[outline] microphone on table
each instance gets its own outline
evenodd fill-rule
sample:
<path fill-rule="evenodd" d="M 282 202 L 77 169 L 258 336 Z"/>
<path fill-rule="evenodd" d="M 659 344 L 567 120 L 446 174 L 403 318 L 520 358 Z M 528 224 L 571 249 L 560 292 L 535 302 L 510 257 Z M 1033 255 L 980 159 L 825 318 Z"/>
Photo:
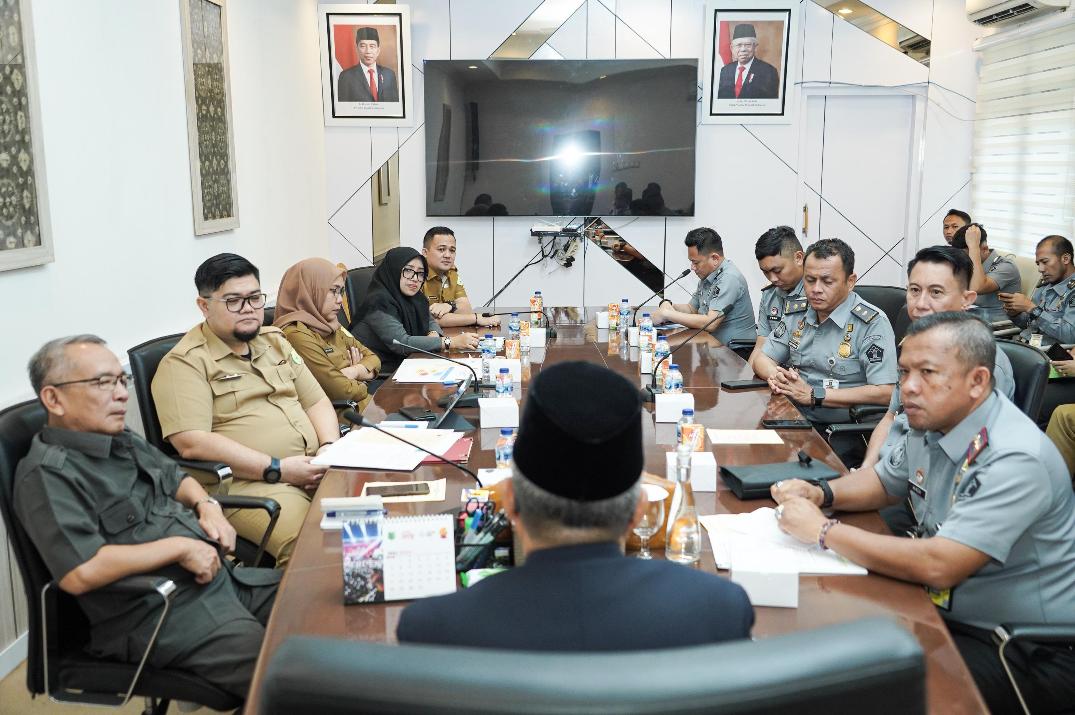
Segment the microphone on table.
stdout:
<path fill-rule="evenodd" d="M 655 397 L 658 392 L 656 388 L 656 382 L 659 365 L 663 362 L 670 359 L 675 353 L 702 332 L 707 330 L 714 322 L 723 316 L 723 313 L 719 313 L 694 332 L 691 336 L 678 345 L 654 365 L 652 374 L 651 383 L 643 392 L 644 401 L 649 402 L 655 401 Z"/>
<path fill-rule="evenodd" d="M 555 327 L 544 308 L 542 308 L 541 313 L 545 320 L 548 339 L 557 337 L 557 332 Z M 508 316 L 515 314 L 530 312 L 528 308 L 520 311 L 500 312 L 483 312 L 481 317 Z"/>
<path fill-rule="evenodd" d="M 478 477 L 474 472 L 458 463 L 454 462 L 396 434 L 398 430 L 386 429 L 371 421 L 354 410 L 350 409 L 343 413 L 344 418 L 363 427 L 369 427 L 428 454 L 442 462 L 455 467 L 470 476 L 480 487 L 484 486 Z"/>
<path fill-rule="evenodd" d="M 681 274 L 669 283 L 661 288 L 653 294 L 642 301 L 639 304 L 634 310 L 632 314 L 632 323 L 637 326 L 637 312 L 646 302 L 666 290 L 680 280 L 685 277 L 692 271 L 688 268 L 683 270 Z"/>
<path fill-rule="evenodd" d="M 425 354 L 463 366 L 471 372 L 473 377 L 471 384 L 472 392 L 459 400 L 457 406 L 461 408 L 477 407 L 477 398 L 481 397 L 481 389 L 495 389 L 495 383 L 482 383 L 474 369 L 469 365 L 459 360 L 453 359 L 441 354 L 436 353 L 393 339 L 392 343 L 416 352 Z M 439 406 L 445 406 L 452 398 L 451 394 L 438 401 Z"/>

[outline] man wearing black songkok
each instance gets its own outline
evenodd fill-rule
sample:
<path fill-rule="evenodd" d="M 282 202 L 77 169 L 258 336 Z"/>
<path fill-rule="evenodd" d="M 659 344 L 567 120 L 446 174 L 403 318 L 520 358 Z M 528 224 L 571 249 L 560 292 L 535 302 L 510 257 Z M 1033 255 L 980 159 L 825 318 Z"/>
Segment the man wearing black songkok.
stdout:
<path fill-rule="evenodd" d="M 513 477 L 501 486 L 505 508 L 527 556 L 525 564 L 455 594 L 416 601 L 403 612 L 396 634 L 401 641 L 525 650 L 604 651 L 649 649 L 693 645 L 749 637 L 755 614 L 744 591 L 738 585 L 717 576 L 663 560 L 646 561 L 623 556 L 623 538 L 641 517 L 642 434 L 640 392 L 625 379 L 604 368 L 581 362 L 567 362 L 545 367 L 530 385 L 514 452 Z"/>

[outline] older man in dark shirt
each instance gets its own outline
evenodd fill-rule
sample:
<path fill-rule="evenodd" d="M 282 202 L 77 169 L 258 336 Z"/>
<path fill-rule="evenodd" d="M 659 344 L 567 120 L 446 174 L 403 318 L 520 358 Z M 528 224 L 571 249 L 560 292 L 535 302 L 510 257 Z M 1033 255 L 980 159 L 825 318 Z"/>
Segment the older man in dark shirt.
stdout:
<path fill-rule="evenodd" d="M 48 414 L 48 424 L 34 439 L 28 455 L 18 465 L 15 483 L 15 512 L 62 590 L 75 595 L 92 624 L 90 650 L 99 656 L 137 663 L 146 648 L 160 614 L 155 600 L 145 596 L 100 595 L 96 590 L 132 574 L 149 574 L 172 579 L 178 588 L 149 660 L 153 666 L 189 670 L 237 697 L 245 697 L 281 574 L 270 569 L 236 568 L 220 556 L 234 547 L 235 533 L 216 502 L 174 462 L 124 426 L 128 380 L 115 356 L 97 336 L 85 335 L 50 341 L 32 357 L 29 368 L 32 384 Z"/>

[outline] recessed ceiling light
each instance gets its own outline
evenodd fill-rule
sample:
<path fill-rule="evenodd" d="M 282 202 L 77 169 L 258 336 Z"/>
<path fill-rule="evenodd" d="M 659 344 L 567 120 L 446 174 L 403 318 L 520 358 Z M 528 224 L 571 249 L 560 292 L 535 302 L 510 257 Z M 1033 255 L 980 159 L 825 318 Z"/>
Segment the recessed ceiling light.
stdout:
<path fill-rule="evenodd" d="M 475 65 L 470 65 L 469 64 L 468 69 L 475 70 L 479 68 Z"/>
<path fill-rule="evenodd" d="M 843 15 L 847 15 L 852 14 L 853 10 L 851 8 L 845 7 L 841 8 L 838 12 Z"/>

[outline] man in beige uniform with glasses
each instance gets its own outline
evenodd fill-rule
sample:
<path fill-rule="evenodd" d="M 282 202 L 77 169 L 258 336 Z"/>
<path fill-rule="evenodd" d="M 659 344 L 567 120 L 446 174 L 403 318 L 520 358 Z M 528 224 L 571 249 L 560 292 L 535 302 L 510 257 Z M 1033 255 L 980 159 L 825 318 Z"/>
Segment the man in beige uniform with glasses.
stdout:
<path fill-rule="evenodd" d="M 311 464 L 311 459 L 321 448 L 339 438 L 339 427 L 334 409 L 318 383 L 278 328 L 262 325 L 265 296 L 260 287 L 258 270 L 248 260 L 233 254 L 220 254 L 205 261 L 196 272 L 197 304 L 206 320 L 189 331 L 162 360 L 151 386 L 163 434 L 184 458 L 221 462 L 230 466 L 233 473 L 229 494 L 271 497 L 281 504 L 281 514 L 267 548 L 281 566 L 285 565 L 325 468 Z M 246 510 L 228 515 L 239 536 L 257 542 L 269 518 L 258 510 Z"/>

